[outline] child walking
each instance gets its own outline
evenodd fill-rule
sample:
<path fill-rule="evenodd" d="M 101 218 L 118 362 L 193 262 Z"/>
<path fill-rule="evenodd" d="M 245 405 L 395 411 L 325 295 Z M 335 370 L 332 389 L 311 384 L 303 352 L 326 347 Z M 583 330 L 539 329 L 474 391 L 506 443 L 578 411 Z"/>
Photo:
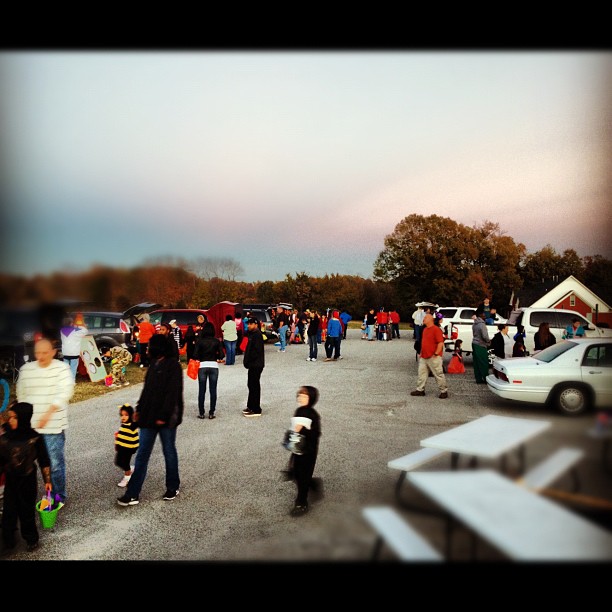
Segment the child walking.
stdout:
<path fill-rule="evenodd" d="M 30 426 L 33 413 L 33 405 L 26 402 L 16 402 L 7 409 L 8 422 L 3 425 L 4 435 L 0 436 L 0 467 L 5 471 L 5 485 L 1 526 L 2 530 L 3 552 L 8 552 L 16 546 L 15 532 L 19 521 L 21 535 L 27 543 L 27 550 L 32 553 L 39 545 L 39 535 L 36 523 L 35 511 L 37 492 L 36 462 L 39 465 L 48 494 L 52 489 L 49 455 L 43 437 Z"/>
<path fill-rule="evenodd" d="M 120 427 L 115 436 L 115 448 L 116 454 L 114 463 L 124 471 L 124 476 L 118 484 L 119 487 L 126 487 L 131 477 L 132 473 L 131 458 L 137 450 L 139 446 L 139 434 L 137 424 L 133 421 L 134 409 L 130 404 L 124 404 L 119 407 L 120 421 Z"/>
<path fill-rule="evenodd" d="M 306 437 L 305 450 L 303 455 L 290 454 L 289 473 L 295 481 L 297 486 L 297 494 L 294 506 L 290 513 L 292 517 L 299 516 L 308 512 L 308 494 L 310 489 L 322 496 L 322 483 L 320 479 L 312 477 L 317 459 L 319 440 L 321 433 L 320 416 L 314 407 L 318 400 L 319 392 L 314 386 L 301 386 L 297 393 L 298 406 L 291 421 L 292 429 Z"/>

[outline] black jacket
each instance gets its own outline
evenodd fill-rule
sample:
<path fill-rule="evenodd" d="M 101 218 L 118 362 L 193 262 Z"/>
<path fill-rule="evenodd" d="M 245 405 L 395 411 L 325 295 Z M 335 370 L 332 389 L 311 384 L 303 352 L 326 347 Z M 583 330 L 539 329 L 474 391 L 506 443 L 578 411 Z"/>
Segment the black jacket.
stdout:
<path fill-rule="evenodd" d="M 259 368 L 263 369 L 265 367 L 264 344 L 262 333 L 259 329 L 255 329 L 247 333 L 248 341 L 243 358 L 243 364 L 245 368 Z"/>
<path fill-rule="evenodd" d="M 301 417 L 311 419 L 311 428 L 302 427 L 299 433 L 305 436 L 306 442 L 305 454 L 312 454 L 316 455 L 318 451 L 319 440 L 321 433 L 321 429 L 320 416 L 314 408 L 308 406 L 304 407 L 301 406 L 297 408 L 294 414 L 295 417 Z"/>
<path fill-rule="evenodd" d="M 154 422 L 161 419 L 167 427 L 176 427 L 181 424 L 182 420 L 184 404 L 183 395 L 183 369 L 177 360 L 171 357 L 167 357 L 152 362 L 147 371 L 143 388 L 136 407 L 136 413 L 138 414 L 137 425 L 142 428 L 154 428 L 159 426 Z"/>
<path fill-rule="evenodd" d="M 503 334 L 499 330 L 493 337 L 491 341 L 490 347 L 493 351 L 496 356 L 502 359 L 505 358 L 505 350 Z"/>
<path fill-rule="evenodd" d="M 224 357 L 224 350 L 221 341 L 215 337 L 206 337 L 200 336 L 196 342 L 193 355 L 193 359 L 200 361 L 213 361 L 222 360 Z"/>

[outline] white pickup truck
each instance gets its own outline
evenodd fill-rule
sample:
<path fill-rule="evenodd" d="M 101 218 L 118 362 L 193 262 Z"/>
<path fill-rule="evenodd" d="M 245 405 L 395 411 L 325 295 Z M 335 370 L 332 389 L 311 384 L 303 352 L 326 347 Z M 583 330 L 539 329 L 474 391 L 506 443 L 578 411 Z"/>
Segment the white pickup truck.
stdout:
<path fill-rule="evenodd" d="M 500 319 L 499 323 L 506 322 L 509 327 L 509 334 L 512 338 L 517 330 L 517 325 L 522 325 L 526 334 L 525 341 L 526 350 L 531 354 L 535 351 L 534 336 L 542 322 L 548 322 L 550 331 L 556 337 L 557 341 L 561 340 L 566 327 L 571 324 L 572 318 L 577 317 L 584 329 L 586 337 L 612 337 L 612 329 L 597 327 L 583 316 L 575 311 L 550 308 L 536 308 L 526 307 L 511 312 L 508 320 Z M 455 338 L 463 340 L 463 349 L 468 355 L 471 351 L 472 339 L 472 319 L 471 310 L 475 314 L 475 308 L 469 307 L 458 307 L 456 315 L 449 319 L 445 342 L 446 351 L 453 351 Z M 498 330 L 497 324 L 486 326 L 491 340 Z M 443 320 L 442 325 L 444 329 L 447 325 L 447 321 Z M 446 310 L 440 307 L 439 311 Z"/>

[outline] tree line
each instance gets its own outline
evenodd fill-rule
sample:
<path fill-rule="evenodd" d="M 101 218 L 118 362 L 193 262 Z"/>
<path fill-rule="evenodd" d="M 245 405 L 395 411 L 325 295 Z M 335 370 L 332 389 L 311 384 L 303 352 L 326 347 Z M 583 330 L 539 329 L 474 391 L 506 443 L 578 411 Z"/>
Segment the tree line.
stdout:
<path fill-rule="evenodd" d="M 242 304 L 291 302 L 298 308 L 345 308 L 357 319 L 371 308 L 397 309 L 403 321 L 410 320 L 416 302 L 424 300 L 444 305 L 477 305 L 488 294 L 497 305 L 508 306 L 512 294 L 519 295 L 522 288 L 556 277 L 561 281 L 572 274 L 608 303 L 612 301 L 612 262 L 599 255 L 580 258 L 572 248 L 558 254 L 550 244 L 535 253 L 527 253 L 525 246 L 504 235 L 498 224 L 487 221 L 472 228 L 440 216 L 409 215 L 397 224 L 393 232 L 384 239 L 384 248 L 374 262 L 372 279 L 351 275 L 336 274 L 314 277 L 304 272 L 288 273 L 282 281 L 243 282 L 237 279 L 244 274 L 241 264 L 230 258 L 199 257 L 191 260 L 169 257 L 148 260 L 133 268 L 116 268 L 96 264 L 84 272 L 61 271 L 30 277 L 0 274 L 0 304 L 17 304 L 70 298 L 86 301 L 84 309 L 122 311 L 137 303 L 154 302 L 173 308 L 206 308 L 225 300 Z"/>

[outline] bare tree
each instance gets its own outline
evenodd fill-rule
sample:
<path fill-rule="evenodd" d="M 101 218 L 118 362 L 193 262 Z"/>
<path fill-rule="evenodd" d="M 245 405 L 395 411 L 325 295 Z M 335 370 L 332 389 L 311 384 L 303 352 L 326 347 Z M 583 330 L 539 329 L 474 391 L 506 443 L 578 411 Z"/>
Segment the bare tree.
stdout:
<path fill-rule="evenodd" d="M 231 258 L 201 257 L 203 256 L 192 259 L 187 264 L 188 269 L 202 279 L 209 281 L 215 278 L 219 278 L 230 281 L 236 281 L 237 277 L 241 276 L 245 273 L 240 263 Z"/>

